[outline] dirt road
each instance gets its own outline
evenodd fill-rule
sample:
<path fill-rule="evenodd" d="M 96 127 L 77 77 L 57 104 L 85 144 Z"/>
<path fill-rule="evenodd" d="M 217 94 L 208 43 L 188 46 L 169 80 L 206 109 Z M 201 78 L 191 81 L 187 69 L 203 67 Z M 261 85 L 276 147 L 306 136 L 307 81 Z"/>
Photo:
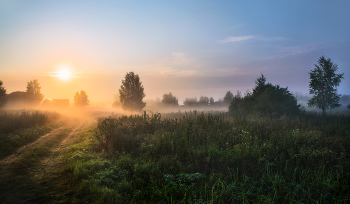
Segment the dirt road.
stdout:
<path fill-rule="evenodd" d="M 58 128 L 43 136 L 34 142 L 22 147 L 13 154 L 1 160 L 0 161 L 0 203 L 56 203 L 65 195 L 55 187 L 65 185 L 65 180 L 60 172 L 64 163 L 62 159 L 60 158 L 63 153 L 68 150 L 69 146 L 75 142 L 74 138 L 86 124 L 86 122 L 77 120 L 71 120 L 66 124 L 59 128 Z"/>

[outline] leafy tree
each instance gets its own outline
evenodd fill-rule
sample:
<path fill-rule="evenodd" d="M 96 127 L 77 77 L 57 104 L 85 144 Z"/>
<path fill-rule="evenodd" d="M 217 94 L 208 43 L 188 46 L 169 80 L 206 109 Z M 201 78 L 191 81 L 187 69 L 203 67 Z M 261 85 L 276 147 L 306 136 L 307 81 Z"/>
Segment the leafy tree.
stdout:
<path fill-rule="evenodd" d="M 125 75 L 125 79 L 123 81 L 122 79 L 122 84 L 119 90 L 120 97 L 120 101 L 122 104 L 122 108 L 125 110 L 136 111 L 140 111 L 144 108 L 146 104 L 142 101 L 145 96 L 143 86 L 141 81 L 140 83 L 140 79 L 139 76 L 134 74 L 134 72 L 130 72 Z"/>
<path fill-rule="evenodd" d="M 3 83 L 0 79 L 0 107 L 4 106 L 6 103 L 6 90 L 3 86 Z"/>
<path fill-rule="evenodd" d="M 185 106 L 190 107 L 196 106 L 198 102 L 196 97 L 192 98 L 186 98 L 183 102 Z"/>
<path fill-rule="evenodd" d="M 80 107 L 89 106 L 90 100 L 89 102 L 88 97 L 85 91 L 83 90 L 81 90 L 80 93 L 77 91 L 73 99 L 74 103 L 74 105 Z"/>
<path fill-rule="evenodd" d="M 198 102 L 200 106 L 201 105 L 205 106 L 209 105 L 210 100 L 209 97 L 205 96 L 201 96 Z"/>
<path fill-rule="evenodd" d="M 228 111 L 234 114 L 245 114 L 254 113 L 262 115 L 273 116 L 280 116 L 284 114 L 292 115 L 300 113 L 300 105 L 297 104 L 297 100 L 288 90 L 288 86 L 287 88 L 283 88 L 278 85 L 273 85 L 269 83 L 266 83 L 266 79 L 263 74 L 261 77 L 257 79 L 255 88 L 253 89 L 253 93 L 247 93 L 243 99 L 239 91 L 233 99 Z"/>
<path fill-rule="evenodd" d="M 36 78 L 35 80 L 28 82 L 27 83 L 26 92 L 33 101 L 37 101 L 41 102 L 43 100 L 44 96 L 41 92 L 41 88 L 40 83 L 39 84 Z"/>
<path fill-rule="evenodd" d="M 231 103 L 229 107 L 229 112 L 234 115 L 243 115 L 248 114 L 251 112 L 252 108 L 253 107 L 251 94 L 246 94 L 245 98 L 244 96 L 243 98 L 240 91 L 237 91 L 237 93 L 233 98 Z"/>
<path fill-rule="evenodd" d="M 339 103 L 340 95 L 337 94 L 337 85 L 338 87 L 344 74 L 338 74 L 334 73 L 338 70 L 337 64 L 333 64 L 330 58 L 326 59 L 322 56 L 318 61 L 318 65 L 315 64 L 315 68 L 309 72 L 310 77 L 309 88 L 309 93 L 314 95 L 308 102 L 308 106 L 312 107 L 316 106 L 317 108 L 321 109 L 323 114 L 325 115 L 327 109 L 333 109 L 342 105 Z"/>
<path fill-rule="evenodd" d="M 228 91 L 225 95 L 224 99 L 223 100 L 224 102 L 229 104 L 229 102 L 230 104 L 233 99 L 233 95 L 231 91 Z"/>
<path fill-rule="evenodd" d="M 212 97 L 210 97 L 209 102 L 210 105 L 213 106 L 215 102 L 214 103 L 214 98 Z"/>
<path fill-rule="evenodd" d="M 179 105 L 178 103 L 178 99 L 174 96 L 173 96 L 171 92 L 169 94 L 165 94 L 163 95 L 162 104 L 165 105 L 177 106 Z"/>

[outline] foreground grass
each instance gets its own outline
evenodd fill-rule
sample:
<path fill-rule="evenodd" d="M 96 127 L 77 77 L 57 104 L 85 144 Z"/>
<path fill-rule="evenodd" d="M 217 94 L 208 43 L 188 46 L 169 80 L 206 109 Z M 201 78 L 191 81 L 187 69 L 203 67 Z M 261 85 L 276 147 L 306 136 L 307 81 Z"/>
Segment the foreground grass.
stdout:
<path fill-rule="evenodd" d="M 4 111 L 0 112 L 0 159 L 4 158 L 23 146 L 34 141 L 42 136 L 63 125 L 67 123 L 68 118 L 61 117 L 58 113 L 54 112 L 27 111 L 26 111 Z"/>
<path fill-rule="evenodd" d="M 330 116 L 325 118 L 319 115 L 309 114 L 295 118 L 283 117 L 277 119 L 265 118 L 231 118 L 224 114 L 188 114 L 178 117 L 162 118 L 159 114 L 151 116 L 145 115 L 139 116 L 100 118 L 96 128 L 85 131 L 85 139 L 72 147 L 67 157 L 66 172 L 74 178 L 74 202 L 111 203 L 252 203 L 346 203 L 350 201 L 349 191 L 350 171 L 350 118 L 346 116 Z"/>
<path fill-rule="evenodd" d="M 3 133 L 7 133 L 15 131 L 21 129 L 28 128 L 39 125 L 43 125 L 48 123 L 54 121 L 59 118 L 60 115 L 56 112 L 39 111 L 33 110 L 1 110 L 0 113 L 0 132 Z"/>
<path fill-rule="evenodd" d="M 22 152 L 14 157 L 8 157 L 0 161 L 0 195 L 1 199 L 0 203 L 54 203 L 63 199 L 59 192 L 65 192 L 63 187 L 67 181 L 63 173 L 65 160 L 63 158 L 66 153 L 63 147 L 61 147 L 63 142 L 77 125 L 79 121 L 75 121 L 71 120 L 70 123 L 47 137 L 28 147 Z"/>

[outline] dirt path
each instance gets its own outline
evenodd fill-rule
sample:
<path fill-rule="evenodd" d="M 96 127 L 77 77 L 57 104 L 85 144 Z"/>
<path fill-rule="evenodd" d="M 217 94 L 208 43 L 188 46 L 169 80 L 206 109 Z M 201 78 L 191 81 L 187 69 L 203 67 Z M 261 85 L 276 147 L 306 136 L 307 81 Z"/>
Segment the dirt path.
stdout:
<path fill-rule="evenodd" d="M 1 160 L 0 161 L 0 203 L 46 203 L 50 200 L 60 200 L 62 196 L 61 192 L 57 192 L 53 187 L 61 180 L 59 172 L 64 164 L 60 158 L 61 154 L 68 149 L 70 145 L 74 143 L 74 138 L 86 124 L 84 121 L 73 121 L 73 120 L 64 125 L 43 136 L 34 142 L 22 147 L 13 154 Z"/>
<path fill-rule="evenodd" d="M 25 149 L 32 147 L 38 143 L 39 143 L 46 138 L 50 136 L 56 132 L 62 130 L 60 129 L 66 128 L 67 124 L 66 124 L 62 126 L 51 131 L 51 132 L 44 135 L 40 137 L 40 138 L 33 142 L 23 146 L 17 150 L 17 151 L 10 155 L 0 160 L 0 168 L 1 170 L 1 166 L 6 164 L 7 163 L 11 162 L 15 159 L 14 158 L 18 157 L 18 155 L 22 153 Z"/>

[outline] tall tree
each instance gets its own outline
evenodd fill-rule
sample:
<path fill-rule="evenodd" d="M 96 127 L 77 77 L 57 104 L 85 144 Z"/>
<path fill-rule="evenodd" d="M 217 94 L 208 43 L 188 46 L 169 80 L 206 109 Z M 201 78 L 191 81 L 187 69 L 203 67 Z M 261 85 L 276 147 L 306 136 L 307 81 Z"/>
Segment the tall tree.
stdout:
<path fill-rule="evenodd" d="M 26 89 L 27 87 L 26 91 L 28 95 L 29 93 L 30 98 L 32 98 L 34 100 L 42 102 L 41 101 L 43 100 L 44 96 L 41 92 L 41 88 L 40 83 L 39 84 L 36 78 L 35 80 L 28 82 L 27 81 L 27 85 Z"/>
<path fill-rule="evenodd" d="M 3 83 L 0 79 L 0 107 L 4 106 L 6 103 L 6 90 L 3 86 Z"/>
<path fill-rule="evenodd" d="M 83 90 L 81 90 L 80 93 L 77 91 L 73 99 L 75 107 L 76 106 L 81 107 L 88 106 L 90 102 L 88 99 L 88 97 L 85 91 Z"/>
<path fill-rule="evenodd" d="M 309 93 L 314 95 L 308 102 L 308 106 L 312 107 L 316 106 L 317 108 L 321 109 L 323 114 L 325 115 L 327 109 L 333 109 L 342 105 L 339 103 L 340 95 L 337 94 L 337 87 L 340 83 L 343 77 L 344 73 L 339 74 L 334 73 L 338 70 L 337 64 L 333 64 L 330 58 L 326 59 L 323 56 L 318 60 L 318 64 L 315 64 L 315 68 L 309 72 L 310 77 L 309 88 Z"/>
<path fill-rule="evenodd" d="M 238 91 L 234 97 L 229 107 L 229 112 L 235 115 L 244 115 L 252 113 L 261 115 L 266 116 L 278 117 L 284 115 L 296 115 L 300 113 L 300 105 L 297 104 L 297 99 L 289 92 L 288 87 L 283 88 L 278 85 L 273 85 L 270 83 L 266 83 L 266 79 L 264 75 L 262 75 L 255 81 L 256 85 L 254 89 L 253 88 L 253 93 L 247 92 L 247 94 L 242 98 L 241 92 Z"/>
<path fill-rule="evenodd" d="M 146 103 L 142 101 L 145 96 L 144 91 L 144 89 L 141 81 L 140 80 L 139 76 L 134 74 L 134 72 L 130 72 L 125 75 L 125 79 L 123 81 L 122 79 L 122 84 L 119 90 L 120 97 L 120 101 L 122 104 L 122 108 L 125 110 L 136 111 L 140 111 L 145 107 Z"/>
<path fill-rule="evenodd" d="M 209 105 L 210 100 L 209 97 L 205 96 L 201 96 L 198 102 L 199 104 L 200 105 L 205 106 Z"/>
<path fill-rule="evenodd" d="M 214 98 L 212 97 L 210 97 L 209 102 L 210 105 L 213 106 L 215 102 L 214 103 Z"/>
<path fill-rule="evenodd" d="M 229 104 L 229 102 L 230 104 L 233 99 L 233 93 L 230 91 L 228 91 L 225 95 L 224 99 L 223 100 L 224 102 Z"/>
<path fill-rule="evenodd" d="M 173 96 L 171 92 L 169 94 L 165 94 L 163 95 L 162 104 L 165 105 L 176 106 L 180 105 L 178 103 L 178 99 L 174 96 Z"/>
<path fill-rule="evenodd" d="M 197 105 L 198 103 L 198 101 L 196 97 L 192 98 L 186 98 L 183 102 L 183 104 L 187 107 L 192 107 Z"/>

